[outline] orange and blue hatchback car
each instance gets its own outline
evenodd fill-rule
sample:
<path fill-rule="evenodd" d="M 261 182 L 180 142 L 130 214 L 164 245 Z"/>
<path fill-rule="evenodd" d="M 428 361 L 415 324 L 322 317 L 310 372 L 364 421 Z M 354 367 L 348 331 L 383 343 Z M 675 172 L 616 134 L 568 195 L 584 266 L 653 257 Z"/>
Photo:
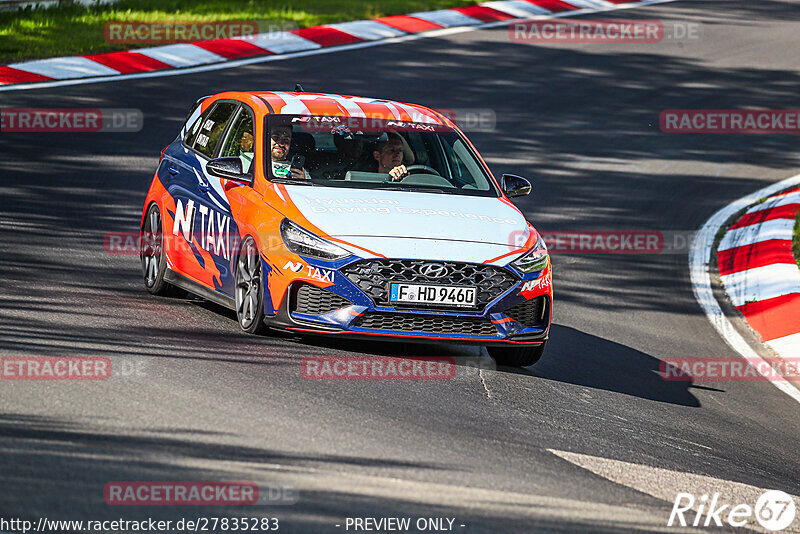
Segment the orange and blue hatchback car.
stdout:
<path fill-rule="evenodd" d="M 244 331 L 255 334 L 269 327 L 299 333 L 485 345 L 500 365 L 525 366 L 538 361 L 544 350 L 551 324 L 553 295 L 550 257 L 542 238 L 508 198 L 529 194 L 531 183 L 518 176 L 504 174 L 498 182 L 466 136 L 443 114 L 422 106 L 377 99 L 301 92 L 226 92 L 199 100 L 178 135 L 164 150 L 144 203 L 141 228 L 141 258 L 145 287 L 155 295 L 167 295 L 186 290 L 234 310 Z"/>

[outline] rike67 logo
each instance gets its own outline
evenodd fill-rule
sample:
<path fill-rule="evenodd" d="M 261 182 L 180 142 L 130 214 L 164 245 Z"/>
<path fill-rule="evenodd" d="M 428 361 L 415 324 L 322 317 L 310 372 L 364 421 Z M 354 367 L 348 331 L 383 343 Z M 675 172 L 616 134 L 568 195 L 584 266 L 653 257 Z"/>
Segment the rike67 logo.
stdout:
<path fill-rule="evenodd" d="M 736 504 L 724 502 L 719 493 L 715 493 L 709 498 L 709 494 L 704 494 L 698 498 L 690 493 L 678 493 L 675 500 L 668 522 L 666 526 L 690 526 L 684 515 L 694 511 L 694 520 L 689 524 L 695 527 L 721 527 L 725 526 L 736 527 L 755 526 L 753 519 L 762 527 L 769 531 L 777 532 L 785 529 L 793 523 L 796 513 L 796 506 L 792 496 L 782 491 L 776 490 L 768 490 L 757 499 L 755 506 L 743 503 Z"/>

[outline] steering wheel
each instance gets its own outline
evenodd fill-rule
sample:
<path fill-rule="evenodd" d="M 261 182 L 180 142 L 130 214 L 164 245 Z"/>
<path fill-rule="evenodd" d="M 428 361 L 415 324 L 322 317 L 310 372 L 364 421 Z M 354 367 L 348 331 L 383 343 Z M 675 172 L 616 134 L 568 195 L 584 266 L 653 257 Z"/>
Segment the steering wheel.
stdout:
<path fill-rule="evenodd" d="M 426 171 L 430 173 L 434 174 L 441 177 L 441 174 L 433 168 L 429 166 L 421 164 L 411 165 L 406 167 L 406 169 L 410 175 L 414 171 Z"/>

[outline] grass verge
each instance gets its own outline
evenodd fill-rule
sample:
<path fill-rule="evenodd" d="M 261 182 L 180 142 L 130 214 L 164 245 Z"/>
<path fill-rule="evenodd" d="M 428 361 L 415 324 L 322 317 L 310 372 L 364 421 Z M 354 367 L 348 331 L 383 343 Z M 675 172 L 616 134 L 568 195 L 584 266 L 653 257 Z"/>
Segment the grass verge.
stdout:
<path fill-rule="evenodd" d="M 122 0 L 112 5 L 84 7 L 75 4 L 49 8 L 0 12 L 0 64 L 40 58 L 98 53 L 147 47 L 155 44 L 124 45 L 107 43 L 104 36 L 105 22 L 118 21 L 170 22 L 243 20 L 254 21 L 279 21 L 303 27 L 407 13 L 471 5 L 475 0 L 293 0 L 139 0 Z"/>

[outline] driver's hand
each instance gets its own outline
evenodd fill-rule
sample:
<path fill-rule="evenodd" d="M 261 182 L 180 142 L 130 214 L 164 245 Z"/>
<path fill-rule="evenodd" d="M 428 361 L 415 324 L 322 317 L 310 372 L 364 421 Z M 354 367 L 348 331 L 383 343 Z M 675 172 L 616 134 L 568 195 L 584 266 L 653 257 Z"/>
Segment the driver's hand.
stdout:
<path fill-rule="evenodd" d="M 392 181 L 401 181 L 403 177 L 404 177 L 409 173 L 405 165 L 400 165 L 390 170 L 389 174 L 392 178 Z"/>

